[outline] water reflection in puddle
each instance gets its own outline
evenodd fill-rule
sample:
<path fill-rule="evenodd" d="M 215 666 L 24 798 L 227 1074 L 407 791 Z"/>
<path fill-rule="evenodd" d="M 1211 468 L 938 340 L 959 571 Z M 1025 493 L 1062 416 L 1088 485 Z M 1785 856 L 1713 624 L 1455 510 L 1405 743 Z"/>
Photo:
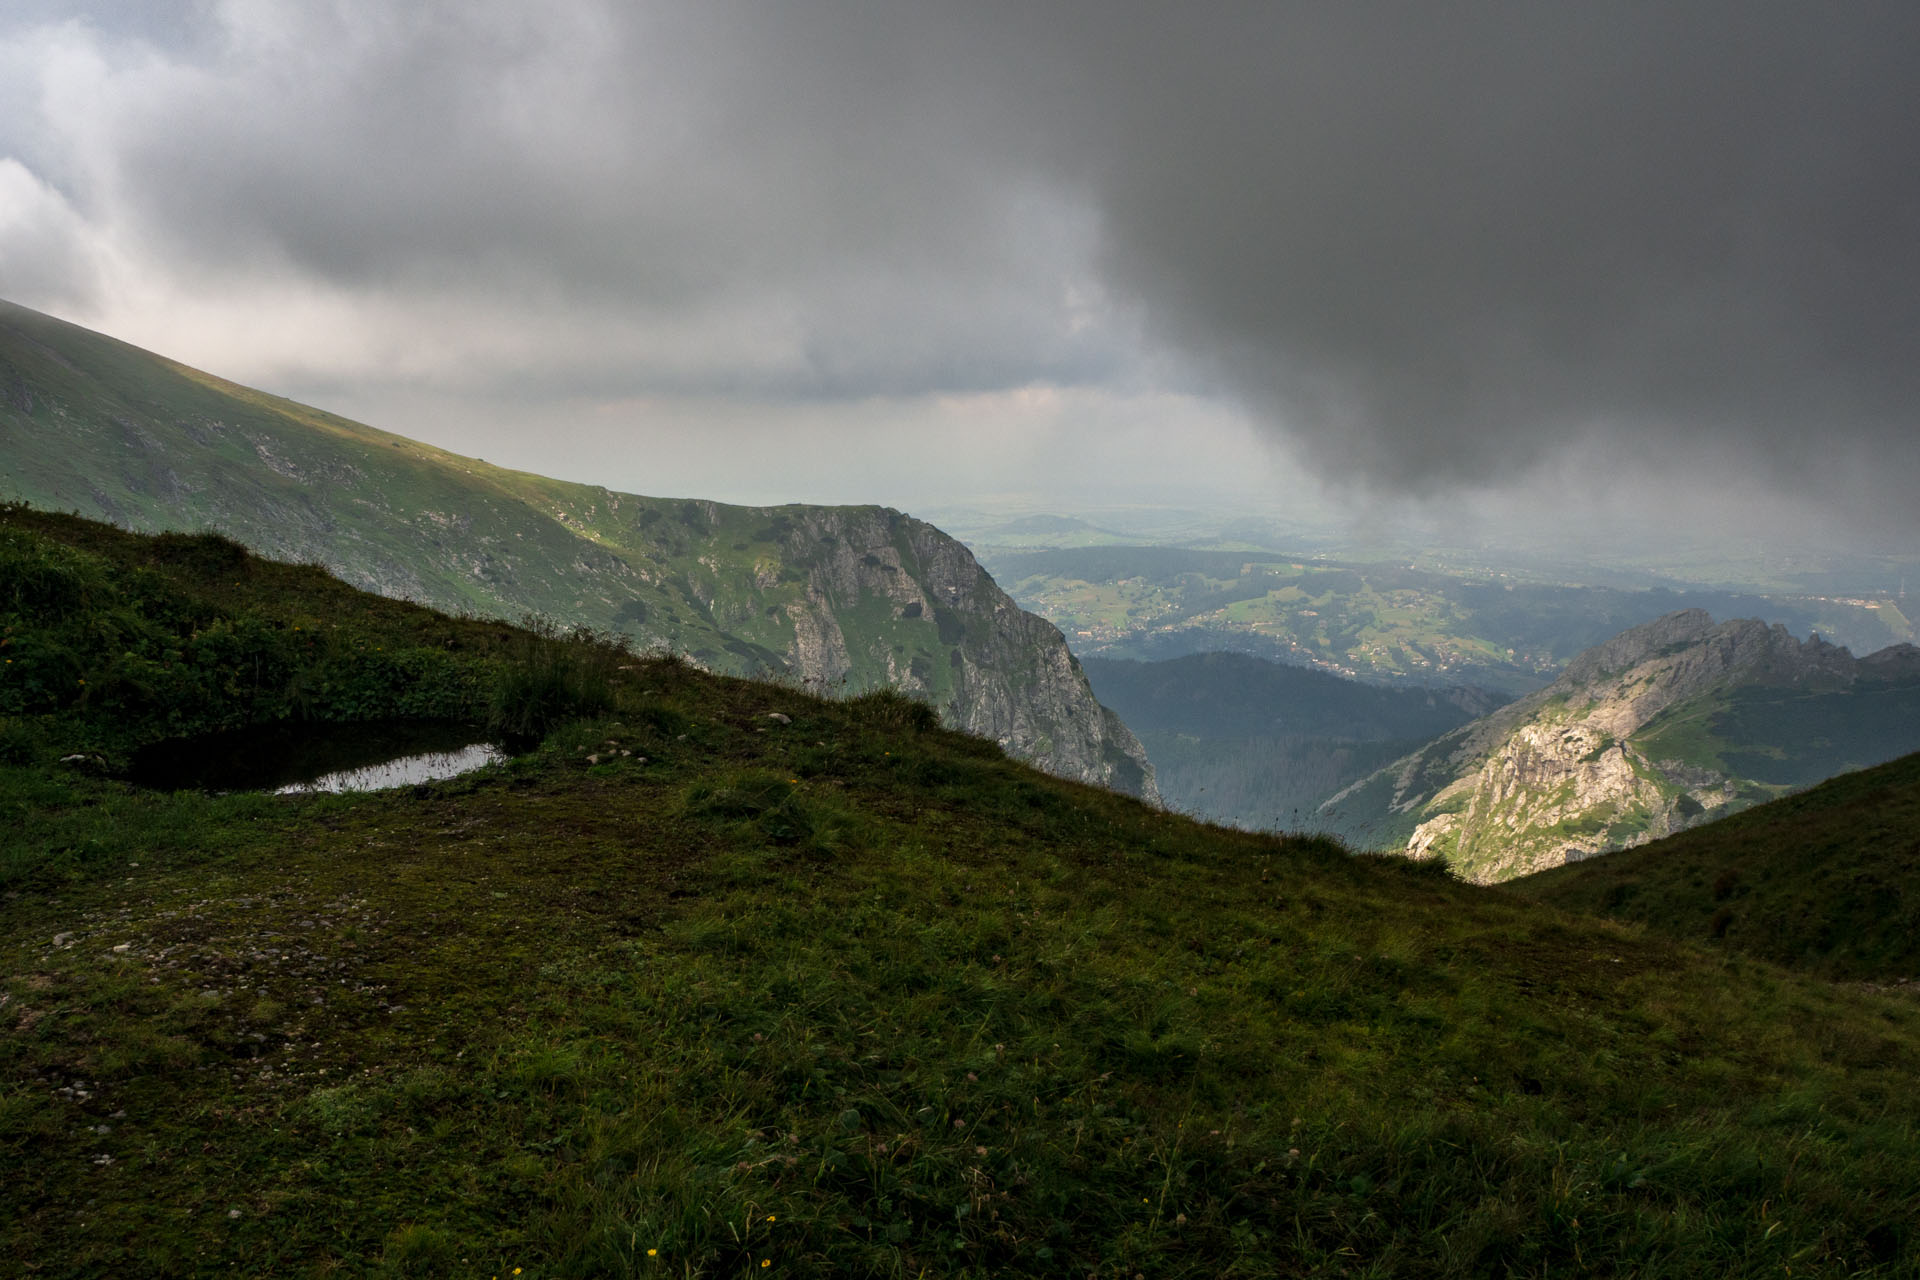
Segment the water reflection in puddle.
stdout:
<path fill-rule="evenodd" d="M 154 744 L 135 754 L 128 779 L 140 785 L 170 790 L 265 791 L 280 794 L 363 791 L 411 785 L 453 777 L 507 759 L 507 751 L 474 726 L 436 722 L 377 722 L 350 724 L 282 724 Z"/>
<path fill-rule="evenodd" d="M 491 743 L 477 743 L 452 751 L 425 753 L 372 765 L 333 772 L 309 781 L 289 783 L 275 789 L 275 794 L 371 791 L 451 778 L 509 758 L 501 748 Z"/>

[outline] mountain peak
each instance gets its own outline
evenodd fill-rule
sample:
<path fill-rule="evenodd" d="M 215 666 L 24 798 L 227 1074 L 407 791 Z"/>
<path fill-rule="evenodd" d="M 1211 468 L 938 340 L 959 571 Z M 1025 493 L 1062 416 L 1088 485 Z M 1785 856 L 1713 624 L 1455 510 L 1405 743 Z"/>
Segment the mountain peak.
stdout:
<path fill-rule="evenodd" d="M 1717 628 L 1711 616 L 1705 609 L 1691 608 L 1677 611 L 1630 629 L 1578 655 L 1569 662 L 1554 687 L 1577 687 L 1602 677 L 1632 669 L 1656 655 L 1696 643 Z"/>
<path fill-rule="evenodd" d="M 1498 880 L 1637 844 L 1844 772 L 1920 749 L 1920 650 L 1905 644 L 1862 659 L 1815 636 L 1800 642 L 1783 626 L 1748 617 L 1716 623 L 1705 610 L 1689 608 L 1635 627 L 1577 656 L 1554 684 L 1448 735 L 1334 798 L 1325 809 L 1348 835 L 1372 842 L 1400 842 L 1415 856 L 1445 855 L 1473 879 Z"/>

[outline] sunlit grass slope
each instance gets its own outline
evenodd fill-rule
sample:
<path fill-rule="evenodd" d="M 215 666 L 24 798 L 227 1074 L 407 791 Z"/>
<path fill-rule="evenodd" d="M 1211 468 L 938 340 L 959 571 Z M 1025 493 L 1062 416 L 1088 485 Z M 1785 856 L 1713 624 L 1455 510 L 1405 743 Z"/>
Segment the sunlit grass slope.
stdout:
<path fill-rule="evenodd" d="M 146 531 L 217 529 L 270 554 L 325 563 L 361 586 L 440 607 L 510 617 L 531 611 L 666 643 L 713 669 L 750 672 L 782 670 L 794 632 L 783 607 L 805 600 L 810 563 L 792 554 L 791 532 L 808 517 L 903 519 L 874 507 L 749 508 L 702 501 L 643 497 L 497 467 L 247 387 L 0 300 L 0 496 Z M 846 593 L 844 626 L 854 685 L 873 686 L 889 652 L 904 666 L 924 651 L 944 694 L 948 645 L 933 645 L 934 620 L 859 617 L 860 592 Z M 902 562 L 920 568 L 909 547 Z"/>
<path fill-rule="evenodd" d="M 213 376 L 0 299 L 0 496 L 145 532 L 218 530 L 266 557 L 319 563 L 361 588 L 455 612 L 518 618 L 530 612 L 681 652 L 705 669 L 740 675 L 785 675 L 844 692 L 896 687 L 937 707 L 946 722 L 985 735 L 1049 771 L 1153 796 L 1147 757 L 1120 721 L 1099 708 L 1057 629 L 1016 607 L 960 544 L 927 523 L 882 506 L 739 506 L 702 500 L 647 497 L 490 466 Z"/>
<path fill-rule="evenodd" d="M 1027 769 L 891 693 L 841 703 L 613 653 L 601 711 L 584 688 L 538 749 L 492 771 L 396 793 L 320 798 L 141 793 L 114 777 L 127 750 L 175 728 L 287 715 L 352 720 L 421 691 L 434 710 L 489 715 L 511 702 L 541 639 L 358 595 L 314 572 L 241 557 L 216 539 L 153 540 L 19 513 L 0 527 L 0 626 L 9 649 L 72 662 L 75 684 L 5 685 L 0 961 L 0 1248 L 27 1275 L 926 1276 L 1911 1275 L 1920 1264 L 1920 1008 L 1467 887 L 1409 861 L 1350 857 L 1330 843 L 1228 833 Z M 94 691 L 128 654 L 146 661 L 112 697 Z"/>
<path fill-rule="evenodd" d="M 1834 778 L 1810 790 L 1653 843 L 1511 881 L 1513 891 L 1562 907 L 1644 924 L 1657 933 L 1754 955 L 1837 979 L 1920 979 L 1920 755 L 1911 755 L 1884 765 Z"/>

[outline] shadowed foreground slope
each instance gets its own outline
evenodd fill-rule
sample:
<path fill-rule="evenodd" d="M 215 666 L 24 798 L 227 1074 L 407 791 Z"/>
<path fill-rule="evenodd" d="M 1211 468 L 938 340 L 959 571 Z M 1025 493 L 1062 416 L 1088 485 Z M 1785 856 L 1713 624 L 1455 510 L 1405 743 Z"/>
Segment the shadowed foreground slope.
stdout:
<path fill-rule="evenodd" d="M 31 1274 L 724 1275 L 1910 1275 L 1920 1266 L 1919 1005 L 1695 951 L 1458 883 L 1405 859 L 1352 858 L 1330 843 L 1220 831 L 1027 768 L 890 693 L 839 703 L 624 655 L 567 650 L 582 670 L 540 747 L 492 771 L 403 791 L 337 798 L 149 794 L 115 779 L 130 749 L 173 730 L 289 715 L 348 720 L 394 709 L 484 717 L 521 706 L 541 639 L 357 594 L 315 571 L 261 562 L 216 539 L 142 540 L 91 526 L 0 529 L 0 632 L 47 673 L 70 661 L 74 685 L 7 683 L 0 721 L 0 1161 L 0 1246 Z"/>
<path fill-rule="evenodd" d="M 1636 849 L 1621 851 L 1510 882 L 1514 891 L 1557 906 L 1644 924 L 1662 935 L 1712 944 L 1837 979 L 1920 979 L 1920 753 L 1881 766 L 1837 777 L 1807 791 Z"/>

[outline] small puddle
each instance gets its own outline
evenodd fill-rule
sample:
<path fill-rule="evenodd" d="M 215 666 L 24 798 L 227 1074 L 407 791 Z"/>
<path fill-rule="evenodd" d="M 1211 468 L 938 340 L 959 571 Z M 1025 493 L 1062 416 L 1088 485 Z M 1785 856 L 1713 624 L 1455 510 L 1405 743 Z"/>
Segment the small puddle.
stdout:
<path fill-rule="evenodd" d="M 127 777 L 135 784 L 164 790 L 261 791 L 276 793 L 371 791 L 451 778 L 509 758 L 505 749 L 473 726 L 438 722 L 376 722 L 347 724 L 317 723 L 280 724 L 152 744 L 135 754 Z"/>

